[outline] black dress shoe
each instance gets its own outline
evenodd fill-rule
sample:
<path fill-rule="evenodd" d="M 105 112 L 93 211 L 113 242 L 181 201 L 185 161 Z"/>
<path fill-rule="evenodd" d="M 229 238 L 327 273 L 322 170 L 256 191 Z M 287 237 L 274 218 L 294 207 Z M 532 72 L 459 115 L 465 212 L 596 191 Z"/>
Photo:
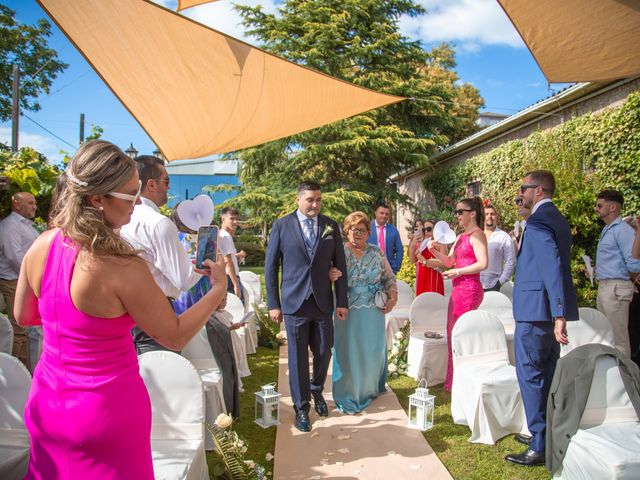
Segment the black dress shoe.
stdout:
<path fill-rule="evenodd" d="M 316 412 L 319 416 L 326 417 L 328 416 L 328 406 L 326 402 L 321 394 L 317 394 L 319 395 L 314 395 L 314 408 Z"/>
<path fill-rule="evenodd" d="M 517 433 L 514 438 L 516 441 L 527 446 L 531 444 L 532 438 L 532 436 L 519 433 Z"/>
<path fill-rule="evenodd" d="M 510 454 L 505 457 L 506 460 L 510 462 L 515 464 L 528 466 L 545 465 L 545 452 L 538 452 L 528 449 L 520 454 Z"/>
<path fill-rule="evenodd" d="M 309 417 L 308 412 L 304 411 L 296 412 L 295 427 L 300 431 L 305 432 L 309 432 L 311 429 L 311 423 Z"/>

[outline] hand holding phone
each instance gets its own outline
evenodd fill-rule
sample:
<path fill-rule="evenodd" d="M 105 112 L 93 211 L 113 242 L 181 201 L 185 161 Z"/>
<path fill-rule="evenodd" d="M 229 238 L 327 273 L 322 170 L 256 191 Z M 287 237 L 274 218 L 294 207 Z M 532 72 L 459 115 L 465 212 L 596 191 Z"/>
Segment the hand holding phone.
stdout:
<path fill-rule="evenodd" d="M 208 226 L 201 226 L 198 231 L 197 249 L 196 258 L 196 268 L 206 270 L 209 268 L 204 263 L 205 260 L 210 260 L 216 263 L 217 255 L 218 235 L 219 231 L 218 227 L 214 225 Z"/>

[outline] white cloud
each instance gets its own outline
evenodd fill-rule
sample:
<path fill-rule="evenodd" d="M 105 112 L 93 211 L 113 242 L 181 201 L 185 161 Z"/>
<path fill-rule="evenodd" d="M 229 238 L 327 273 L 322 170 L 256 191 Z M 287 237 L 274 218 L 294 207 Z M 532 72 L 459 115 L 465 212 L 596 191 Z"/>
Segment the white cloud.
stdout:
<path fill-rule="evenodd" d="M 469 52 L 477 51 L 480 45 L 506 45 L 514 47 L 523 47 L 524 43 L 496 0 L 422 0 L 418 2 L 427 9 L 428 14 L 415 18 L 404 17 L 401 21 L 401 31 L 406 35 L 413 38 L 418 38 L 426 42 L 454 42 Z"/>
<path fill-rule="evenodd" d="M 19 131 L 19 147 L 30 147 L 42 154 L 53 164 L 62 161 L 64 155 L 59 152 L 62 150 L 69 151 L 73 150 L 67 145 L 54 138 L 47 137 L 37 134 Z M 0 126 L 0 143 L 11 145 L 11 127 Z"/>

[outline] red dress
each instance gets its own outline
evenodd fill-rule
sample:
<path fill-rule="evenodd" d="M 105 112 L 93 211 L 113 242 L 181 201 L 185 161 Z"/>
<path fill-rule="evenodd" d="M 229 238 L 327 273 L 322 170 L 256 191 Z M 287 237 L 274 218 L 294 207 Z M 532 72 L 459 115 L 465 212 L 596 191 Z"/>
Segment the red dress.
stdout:
<path fill-rule="evenodd" d="M 426 266 L 419 262 L 416 265 L 416 296 L 426 292 L 435 292 L 444 295 L 444 282 L 441 272 Z M 426 259 L 431 259 L 435 258 L 426 246 L 422 252 L 419 251 L 421 245 L 416 245 L 416 252 L 421 254 Z"/>

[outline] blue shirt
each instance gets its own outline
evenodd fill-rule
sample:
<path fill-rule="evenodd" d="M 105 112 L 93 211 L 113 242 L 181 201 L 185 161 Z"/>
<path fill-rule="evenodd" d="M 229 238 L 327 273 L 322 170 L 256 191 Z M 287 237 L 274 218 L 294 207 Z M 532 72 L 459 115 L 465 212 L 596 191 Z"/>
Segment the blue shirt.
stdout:
<path fill-rule="evenodd" d="M 619 217 L 608 225 L 603 228 L 597 248 L 596 267 L 596 280 L 615 279 L 630 280 L 629 272 L 640 272 L 640 260 L 634 259 L 631 254 L 632 247 L 635 236 L 635 232 L 632 227 L 625 223 Z"/>

